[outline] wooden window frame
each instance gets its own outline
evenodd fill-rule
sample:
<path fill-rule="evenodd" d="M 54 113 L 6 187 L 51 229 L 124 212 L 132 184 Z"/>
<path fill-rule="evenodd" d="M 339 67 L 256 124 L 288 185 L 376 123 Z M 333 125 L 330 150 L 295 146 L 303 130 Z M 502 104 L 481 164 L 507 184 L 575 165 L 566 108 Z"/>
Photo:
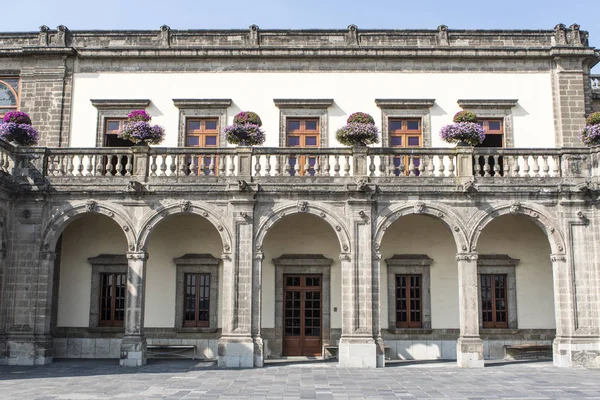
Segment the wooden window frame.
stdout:
<path fill-rule="evenodd" d="M 389 128 L 389 119 L 419 119 L 421 123 L 420 125 L 421 133 L 421 147 L 427 148 L 432 146 L 431 120 L 431 109 L 435 103 L 435 99 L 375 99 L 375 103 L 381 110 L 382 143 L 382 147 L 390 147 Z"/>
<path fill-rule="evenodd" d="M 286 123 L 286 147 L 303 149 L 310 148 L 319 148 L 321 140 L 320 123 L 318 118 L 307 117 L 309 118 L 287 118 Z M 299 175 L 305 175 L 305 164 L 308 163 L 311 167 L 307 170 L 308 174 L 313 175 L 315 172 L 312 167 L 316 164 L 317 157 L 313 156 L 309 157 L 303 155 L 299 157 L 294 156 L 290 156 L 286 163 L 291 165 L 290 173 L 293 177 L 296 172 L 294 169 L 295 163 L 299 162 L 300 166 Z M 289 145 L 289 140 L 290 136 L 297 137 L 299 138 L 299 145 L 293 146 Z M 316 122 L 316 130 L 306 130 L 306 124 L 308 121 Z M 306 138 L 316 136 L 316 145 L 306 145 Z M 301 127 L 297 130 L 291 130 L 289 126 L 291 122 L 299 122 Z M 292 165 L 292 158 L 294 161 L 294 165 Z"/>
<path fill-rule="evenodd" d="M 324 148 L 328 148 L 328 110 L 333 104 L 333 99 L 274 99 L 273 101 L 276 107 L 278 107 L 280 112 L 279 143 L 279 147 L 287 147 L 287 119 L 314 118 L 319 119 L 320 142 L 318 147 Z"/>
<path fill-rule="evenodd" d="M 484 130 L 484 135 L 502 135 L 502 147 L 503 149 L 506 145 L 505 141 L 504 118 L 478 118 L 477 122 L 481 124 Z M 500 122 L 500 131 L 490 131 L 489 126 L 489 122 Z"/>
<path fill-rule="evenodd" d="M 125 318 L 127 277 L 127 273 L 117 272 L 101 272 L 100 277 L 99 304 L 99 308 L 98 327 L 123 327 Z M 112 290 L 114 294 L 111 298 L 111 303 L 109 309 L 110 315 L 110 319 L 102 319 L 104 312 L 103 299 L 105 276 L 113 276 Z M 123 299 L 123 306 L 122 311 L 123 315 L 123 319 L 116 319 L 117 308 L 116 307 L 117 296 L 116 296 L 118 285 L 119 276 L 123 278 L 122 290 L 124 291 Z"/>
<path fill-rule="evenodd" d="M 4 76 L 0 76 L 0 82 L 8 87 L 15 96 L 16 100 L 16 106 L 0 106 L 0 109 L 9 109 L 9 111 L 19 111 L 20 109 L 22 84 L 22 81 L 19 76 L 2 75 Z M 18 81 L 16 93 L 12 86 L 5 81 L 8 79 L 15 79 Z M 0 120 L 5 114 L 0 112 Z"/>
<path fill-rule="evenodd" d="M 232 103 L 232 99 L 191 99 L 172 99 L 174 104 L 179 110 L 178 147 L 188 147 L 187 142 L 188 120 L 193 119 L 217 119 L 217 147 L 226 147 L 227 142 L 224 128 L 227 124 L 227 111 Z"/>
<path fill-rule="evenodd" d="M 186 254 L 178 258 L 173 259 L 176 267 L 176 293 L 174 329 L 178 332 L 205 333 L 215 333 L 218 329 L 219 291 L 219 267 L 220 259 L 216 258 L 209 254 Z M 210 295 L 209 302 L 209 317 L 208 324 L 196 324 L 198 325 L 187 324 L 184 317 L 185 309 L 186 279 L 186 274 L 206 274 L 210 275 L 209 291 Z"/>
<path fill-rule="evenodd" d="M 481 311 L 482 327 L 485 329 L 507 329 L 509 326 L 508 285 L 508 274 L 479 274 L 480 293 Z M 484 300 L 483 280 L 489 278 L 490 284 L 490 298 L 485 300 L 489 300 L 491 304 L 491 310 L 484 310 L 483 305 Z M 504 296 L 499 298 L 495 295 L 498 289 L 496 285 L 497 281 L 496 277 L 501 277 L 504 282 L 503 292 Z M 497 311 L 497 302 L 500 300 L 504 300 L 505 304 L 504 310 Z M 488 312 L 491 313 L 491 321 L 484 321 L 483 315 Z M 497 317 L 499 312 L 505 314 L 505 321 L 498 321 Z"/>
<path fill-rule="evenodd" d="M 128 265 L 128 261 L 125 254 L 118 255 L 112 254 L 102 254 L 96 257 L 88 258 L 92 268 L 91 275 L 90 305 L 89 326 L 92 329 L 112 330 L 122 332 L 124 326 L 121 324 L 111 326 L 104 323 L 100 324 L 100 319 L 102 287 L 101 274 L 127 274 Z M 127 304 L 128 291 L 125 289 L 125 304 Z"/>
<path fill-rule="evenodd" d="M 126 119 L 128 114 L 133 110 L 142 109 L 146 110 L 150 103 L 150 99 L 90 99 L 91 103 L 98 110 L 96 137 L 96 147 L 104 147 L 106 142 L 106 134 L 107 120 Z"/>
<path fill-rule="evenodd" d="M 389 142 L 389 146 L 395 148 L 423 148 L 423 124 L 421 118 L 413 118 L 407 117 L 405 118 L 393 117 L 388 118 L 388 130 L 387 134 Z M 403 157 L 394 157 L 394 165 L 399 164 L 401 160 L 404 164 L 404 175 L 409 176 L 411 172 L 409 168 L 410 162 L 410 156 L 405 156 Z M 419 173 L 420 157 L 415 156 L 413 159 L 413 163 L 417 171 L 415 172 L 418 177 Z M 392 146 L 391 142 L 393 137 L 400 137 L 402 142 L 402 146 Z M 418 136 L 419 140 L 419 146 L 412 146 L 408 144 L 409 138 L 413 138 Z M 416 131 L 408 129 L 408 122 L 417 122 L 420 128 Z M 391 127 L 392 127 L 393 122 L 402 122 L 402 129 L 392 131 Z M 398 170 L 397 174 L 400 174 Z"/>
<path fill-rule="evenodd" d="M 402 333 L 421 332 L 424 330 L 431 330 L 431 302 L 430 287 L 431 283 L 430 272 L 430 268 L 433 260 L 426 255 L 420 254 L 396 254 L 385 260 L 387 267 L 388 293 L 388 331 L 391 333 Z M 396 307 L 396 283 L 395 279 L 397 275 L 421 275 L 421 327 L 411 326 L 406 327 L 397 324 Z"/>
<path fill-rule="evenodd" d="M 503 147 L 508 148 L 514 147 L 514 139 L 513 118 L 512 109 L 518 105 L 518 99 L 460 99 L 456 102 L 462 109 L 474 112 L 480 120 L 491 119 L 503 119 Z"/>
<path fill-rule="evenodd" d="M 204 273 L 194 272 L 192 273 L 184 273 L 185 288 L 184 295 L 184 306 L 183 327 L 210 327 L 210 305 L 211 301 L 210 294 L 211 273 Z M 187 304 L 188 296 L 187 289 L 189 286 L 188 278 L 192 276 L 196 276 L 194 287 L 195 287 L 194 304 L 194 319 L 186 319 L 187 311 Z M 207 299 L 209 308 L 201 310 L 199 306 L 201 299 L 199 295 L 201 287 L 204 290 L 208 289 L 209 294 Z M 200 312 L 207 312 L 207 319 L 200 319 Z M 201 277 L 208 279 L 208 285 L 201 285 L 202 280 Z"/>
<path fill-rule="evenodd" d="M 422 274 L 395 274 L 394 276 L 396 312 L 396 328 L 422 328 L 423 324 L 422 312 L 423 304 L 423 288 L 422 286 L 423 278 Z M 406 283 L 406 298 L 405 298 L 407 306 L 405 310 L 399 310 L 398 307 L 399 300 L 398 295 L 398 278 L 404 278 Z M 419 294 L 418 298 L 419 304 L 418 310 L 412 306 L 413 300 L 412 292 L 413 288 L 412 282 L 413 278 L 419 278 L 419 284 L 418 286 Z M 398 321 L 398 317 L 401 312 L 406 313 L 406 322 L 402 322 Z M 413 321 L 413 314 L 417 310 L 419 317 L 418 321 Z"/>
<path fill-rule="evenodd" d="M 220 143 L 219 132 L 220 128 L 219 123 L 219 117 L 190 117 L 185 120 L 186 127 L 185 132 L 185 147 L 214 148 L 220 147 Z M 206 138 L 209 136 L 216 136 L 216 145 L 206 145 Z M 199 138 L 199 145 L 190 145 L 188 140 L 190 136 Z M 200 122 L 200 130 L 191 130 L 189 125 L 193 122 Z M 206 122 L 216 122 L 216 127 L 214 130 L 210 130 L 206 129 Z"/>
<path fill-rule="evenodd" d="M 518 329 L 518 321 L 516 268 L 520 261 L 505 254 L 478 254 L 477 269 L 478 275 L 484 274 L 507 275 L 507 316 L 508 326 L 504 328 L 492 328 L 484 327 L 482 315 L 482 299 L 480 277 L 477 278 L 479 318 L 479 325 L 480 329 L 490 330 L 497 329 Z"/>

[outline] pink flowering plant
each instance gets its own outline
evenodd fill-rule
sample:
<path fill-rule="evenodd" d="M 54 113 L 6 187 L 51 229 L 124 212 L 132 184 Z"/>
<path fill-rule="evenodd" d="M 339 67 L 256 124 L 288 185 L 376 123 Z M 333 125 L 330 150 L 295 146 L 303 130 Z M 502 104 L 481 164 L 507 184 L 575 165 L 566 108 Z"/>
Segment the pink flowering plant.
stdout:
<path fill-rule="evenodd" d="M 20 145 L 27 146 L 32 146 L 37 144 L 39 139 L 38 131 L 31 125 L 31 120 L 27 113 L 16 111 L 12 111 L 5 114 L 0 125 L 0 139 L 10 142 L 15 142 Z"/>
<path fill-rule="evenodd" d="M 336 131 L 336 138 L 340 143 L 348 146 L 359 145 L 364 146 L 368 144 L 374 144 L 379 142 L 379 129 L 375 126 L 373 118 L 368 113 L 357 112 L 350 115 L 347 120 L 347 124 Z"/>
<path fill-rule="evenodd" d="M 226 139 L 229 143 L 244 146 L 260 145 L 264 143 L 266 138 L 265 133 L 258 124 L 246 123 L 235 123 L 226 127 L 225 128 Z"/>
<path fill-rule="evenodd" d="M 262 126 L 262 121 L 257 113 L 249 111 L 242 111 L 234 116 L 234 124 L 253 124 L 258 126 Z"/>
<path fill-rule="evenodd" d="M 441 139 L 449 143 L 459 143 L 464 142 L 472 146 L 480 144 L 484 141 L 485 137 L 484 131 L 482 126 L 476 123 L 470 122 L 460 122 L 453 124 L 444 126 L 440 132 Z"/>
<path fill-rule="evenodd" d="M 375 125 L 375 122 L 372 116 L 366 113 L 360 112 L 355 112 L 348 117 L 347 122 L 348 123 L 356 123 L 371 124 Z"/>
<path fill-rule="evenodd" d="M 128 121 L 123 126 L 119 132 L 117 137 L 137 143 L 142 142 L 150 144 L 159 144 L 164 140 L 165 132 L 164 128 L 162 126 L 150 124 L 151 116 L 144 110 L 133 110 L 128 116 Z"/>

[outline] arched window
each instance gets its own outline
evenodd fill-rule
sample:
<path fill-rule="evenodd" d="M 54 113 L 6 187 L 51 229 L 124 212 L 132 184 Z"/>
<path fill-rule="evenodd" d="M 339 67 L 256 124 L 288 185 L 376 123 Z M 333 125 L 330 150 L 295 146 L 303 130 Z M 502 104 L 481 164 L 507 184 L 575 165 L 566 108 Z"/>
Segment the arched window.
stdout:
<path fill-rule="evenodd" d="M 6 113 L 10 111 L 17 110 L 19 106 L 19 79 L 17 78 L 0 77 L 0 118 Z"/>

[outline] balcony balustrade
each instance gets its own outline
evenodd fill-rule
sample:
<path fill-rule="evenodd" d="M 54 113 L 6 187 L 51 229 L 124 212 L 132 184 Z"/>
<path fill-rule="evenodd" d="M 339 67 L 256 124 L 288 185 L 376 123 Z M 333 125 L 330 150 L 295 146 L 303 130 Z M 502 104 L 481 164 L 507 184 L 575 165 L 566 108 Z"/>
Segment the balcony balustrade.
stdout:
<path fill-rule="evenodd" d="M 458 147 L 454 148 L 389 148 L 371 147 L 306 149 L 300 148 L 233 147 L 229 148 L 172 148 L 137 146 L 129 148 L 67 148 L 15 147 L 6 143 L 0 143 L 0 176 L 25 184 L 35 182 L 50 185 L 69 184 L 73 189 L 78 182 L 82 187 L 102 182 L 125 183 L 130 181 L 151 182 L 157 185 L 173 182 L 235 182 L 241 180 L 265 183 L 322 182 L 355 182 L 360 178 L 382 183 L 423 183 L 429 185 L 468 181 L 506 184 L 512 181 L 528 185 L 575 184 L 579 181 L 592 181 L 594 177 L 600 177 L 600 148 L 564 148 L 538 149 Z"/>

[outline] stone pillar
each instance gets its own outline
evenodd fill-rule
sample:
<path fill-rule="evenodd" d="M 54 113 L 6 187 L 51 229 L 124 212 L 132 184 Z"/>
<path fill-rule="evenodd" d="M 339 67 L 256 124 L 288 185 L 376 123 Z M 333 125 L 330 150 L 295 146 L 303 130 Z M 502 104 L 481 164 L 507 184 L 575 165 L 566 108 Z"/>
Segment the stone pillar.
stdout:
<path fill-rule="evenodd" d="M 149 151 L 150 149 L 148 145 L 144 143 L 142 143 L 131 147 L 133 155 L 132 178 L 136 179 L 140 182 L 145 182 L 149 174 Z"/>
<path fill-rule="evenodd" d="M 342 252 L 340 256 L 342 281 L 342 334 L 339 344 L 339 367 L 350 367 L 375 368 L 377 364 L 377 351 L 374 338 L 373 323 L 372 237 L 371 218 L 371 203 L 363 201 L 350 201 L 349 206 L 349 227 L 352 243 L 351 249 L 346 243 L 342 244 Z"/>
<path fill-rule="evenodd" d="M 120 365 L 125 366 L 140 366 L 146 364 L 146 340 L 143 333 L 144 323 L 145 299 L 145 284 L 146 262 L 148 258 L 148 254 L 144 252 L 127 252 L 128 263 L 127 276 L 127 285 L 124 326 L 125 330 L 121 345 L 121 350 Z"/>
<path fill-rule="evenodd" d="M 455 152 L 456 150 L 456 172 L 457 180 L 458 184 L 463 184 L 469 181 L 473 181 L 474 177 L 473 170 L 473 146 L 457 146 Z"/>
<path fill-rule="evenodd" d="M 246 199 L 231 199 L 231 205 L 233 221 L 231 225 L 234 230 L 233 242 L 231 246 L 232 252 L 223 258 L 223 299 L 222 322 L 222 334 L 218 346 L 218 367 L 235 367 L 250 368 L 254 366 L 254 342 L 251 332 L 253 268 L 253 225 L 252 220 L 254 201 Z"/>
<path fill-rule="evenodd" d="M 385 367 L 385 346 L 383 338 L 381 334 L 381 309 L 380 305 L 381 300 L 380 273 L 381 260 L 382 256 L 380 252 L 378 251 L 373 253 L 372 274 L 372 279 L 373 291 L 372 295 L 373 325 L 373 333 L 376 345 L 376 353 L 377 357 L 376 359 L 377 367 L 380 368 Z"/>
<path fill-rule="evenodd" d="M 256 251 L 254 258 L 254 264 L 252 278 L 252 336 L 254 343 L 254 367 L 264 367 L 264 354 L 263 341 L 261 335 L 262 290 L 262 264 L 264 257 L 264 253 L 260 251 Z"/>
<path fill-rule="evenodd" d="M 585 80 L 584 62 L 584 58 L 564 56 L 562 57 L 555 57 L 552 84 L 553 95 L 556 144 L 558 146 L 570 147 L 582 145 L 579 135 L 579 133 L 585 124 L 586 102 L 586 95 L 587 89 L 584 87 L 590 85 L 589 79 Z"/>
<path fill-rule="evenodd" d="M 474 252 L 469 253 L 458 253 L 456 257 L 458 264 L 459 296 L 459 304 L 460 336 L 457 342 L 457 363 L 460 368 L 473 368 L 484 367 L 483 348 L 483 343 L 479 335 L 478 277 L 477 274 L 477 264 L 478 254 Z"/>

